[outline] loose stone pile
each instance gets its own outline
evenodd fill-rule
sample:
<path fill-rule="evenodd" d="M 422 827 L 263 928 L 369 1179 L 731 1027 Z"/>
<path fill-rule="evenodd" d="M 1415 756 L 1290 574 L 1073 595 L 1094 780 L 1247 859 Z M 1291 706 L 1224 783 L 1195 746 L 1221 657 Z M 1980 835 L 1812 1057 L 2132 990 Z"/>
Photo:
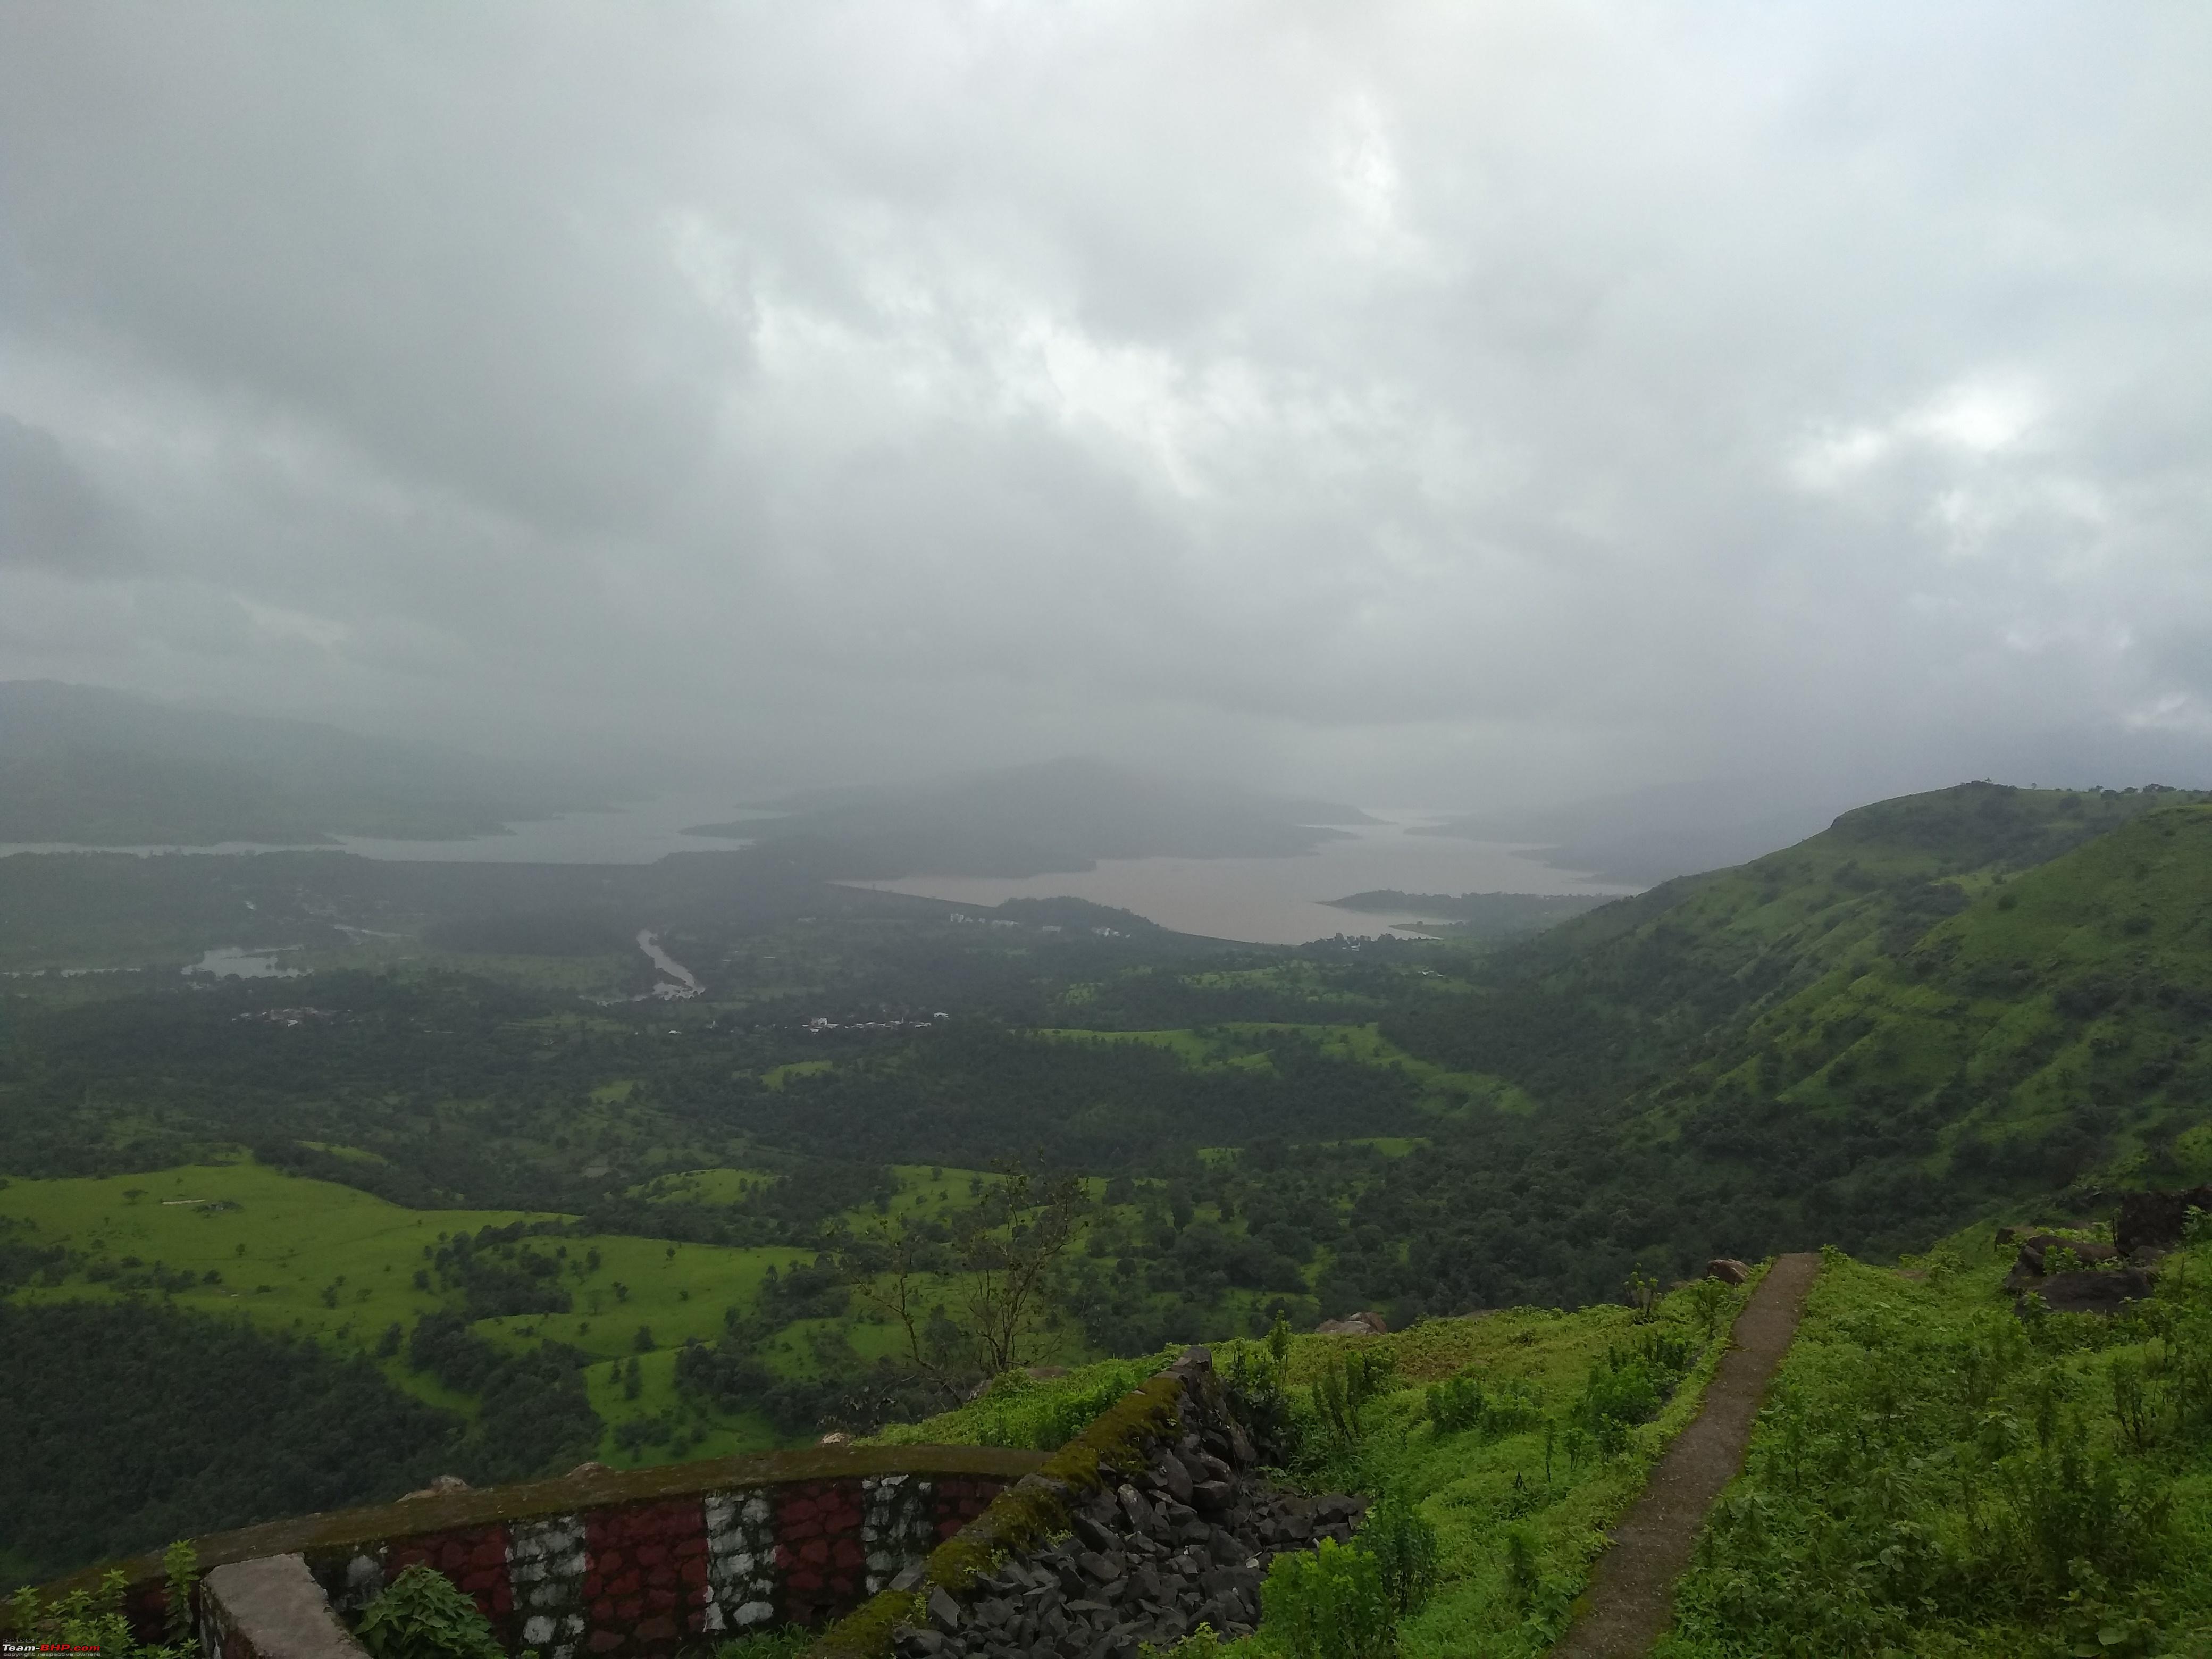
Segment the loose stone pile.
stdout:
<path fill-rule="evenodd" d="M 1141 1472 L 1075 1502 L 1071 1534 L 997 1565 L 976 1580 L 963 1598 L 936 1587 L 927 1598 L 925 1624 L 900 1627 L 894 1645 L 902 1659 L 945 1659 L 965 1655 L 1058 1655 L 1062 1659 L 1133 1659 L 1141 1643 L 1171 1644 L 1205 1622 L 1224 1638 L 1249 1634 L 1259 1621 L 1259 1586 L 1276 1553 L 1311 1547 L 1322 1538 L 1348 1539 L 1365 1500 L 1344 1495 L 1310 1498 L 1280 1492 L 1253 1473 L 1258 1457 L 1243 1431 L 1210 1404 L 1218 1395 L 1201 1385 L 1186 1391 L 1178 1434 L 1157 1446 Z M 1196 1386 L 1211 1362 L 1197 1350 L 1175 1370 L 1190 1366 Z M 921 1579 L 918 1567 L 893 1583 L 907 1589 Z"/>

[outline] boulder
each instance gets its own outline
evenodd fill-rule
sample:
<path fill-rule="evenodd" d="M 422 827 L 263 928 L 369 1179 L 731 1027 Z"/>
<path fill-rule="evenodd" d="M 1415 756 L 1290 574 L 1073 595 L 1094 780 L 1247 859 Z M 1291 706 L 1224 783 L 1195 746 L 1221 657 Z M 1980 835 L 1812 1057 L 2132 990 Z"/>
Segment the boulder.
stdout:
<path fill-rule="evenodd" d="M 2106 1315 L 2117 1313 L 2126 1302 L 2149 1297 L 2154 1286 L 2153 1274 L 2138 1267 L 2106 1270 L 2075 1270 L 2049 1275 L 2027 1288 L 2053 1311 Z M 2023 1292 L 2014 1311 L 2027 1312 L 2027 1296 Z"/>
<path fill-rule="evenodd" d="M 1315 1334 L 1334 1335 L 1359 1335 L 1387 1334 L 1389 1328 L 1383 1316 L 1373 1311 L 1359 1311 L 1340 1319 L 1325 1321 L 1315 1327 Z"/>
<path fill-rule="evenodd" d="M 2212 1211 L 2212 1185 L 2187 1190 L 2142 1192 L 2123 1194 L 2115 1229 L 2115 1243 L 2120 1254 L 2130 1255 L 2141 1247 L 2170 1246 L 2180 1243 L 2188 1211 L 2192 1207 Z"/>
<path fill-rule="evenodd" d="M 426 1487 L 404 1494 L 400 1501 L 405 1501 L 443 1496 L 448 1493 L 471 1490 L 469 1484 L 459 1477 L 452 1474 L 442 1474 L 434 1479 Z"/>
<path fill-rule="evenodd" d="M 2069 1250 L 2079 1261 L 2089 1265 L 2115 1261 L 2120 1253 L 2113 1244 L 2096 1241 L 2063 1237 L 2045 1232 L 2035 1234 L 2021 1241 L 2018 1249 L 2017 1264 L 2033 1273 L 2040 1274 L 2047 1272 L 2047 1253 L 2055 1248 Z"/>
<path fill-rule="evenodd" d="M 1747 1282 L 1750 1273 L 1748 1266 L 1740 1260 L 1732 1258 L 1716 1258 L 1707 1261 L 1705 1277 L 1738 1287 Z"/>

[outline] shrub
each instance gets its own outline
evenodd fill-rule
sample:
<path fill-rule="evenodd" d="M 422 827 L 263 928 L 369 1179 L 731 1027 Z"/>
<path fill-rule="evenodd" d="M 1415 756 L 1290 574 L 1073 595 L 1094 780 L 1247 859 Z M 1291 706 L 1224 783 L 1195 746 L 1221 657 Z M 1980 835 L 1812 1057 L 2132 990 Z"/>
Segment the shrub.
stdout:
<path fill-rule="evenodd" d="M 42 1604 L 37 1590 L 27 1585 L 19 1589 L 9 1601 L 9 1620 L 14 1636 L 44 1646 L 88 1650 L 110 1659 L 197 1659 L 200 1646 L 191 1629 L 191 1592 L 198 1576 L 195 1553 L 191 1544 L 179 1540 L 164 1552 L 165 1644 L 138 1644 L 123 1607 L 128 1583 L 121 1570 L 108 1571 L 94 1590 L 75 1590 L 50 1604 Z"/>
<path fill-rule="evenodd" d="M 1364 1437 L 1363 1409 L 1368 1401 L 1384 1390 L 1395 1370 L 1395 1355 L 1389 1350 L 1377 1347 L 1355 1350 L 1341 1358 L 1331 1354 L 1322 1375 L 1311 1384 L 1310 1392 L 1315 1414 L 1323 1435 L 1337 1450 L 1347 1450 L 1359 1444 Z"/>
<path fill-rule="evenodd" d="M 1396 1618 L 1410 1616 L 1425 1606 L 1435 1587 L 1439 1566 L 1439 1543 L 1437 1530 L 1401 1489 L 1386 1491 L 1371 1506 L 1354 1543 L 1376 1563 L 1383 1591 Z"/>
<path fill-rule="evenodd" d="M 1368 1553 L 1325 1539 L 1313 1553 L 1294 1552 L 1277 1556 L 1261 1589 L 1263 1619 L 1269 1638 L 1289 1659 L 1382 1659 L 1393 1650 L 1395 1620 L 1378 1561 Z"/>
<path fill-rule="evenodd" d="M 2072 1324 L 2053 1313 L 2024 1325 L 2007 1313 L 1912 1291 L 1847 1263 L 1826 1274 L 1755 1436 L 1745 1478 L 1717 1504 L 1676 1601 L 1682 1653 L 1856 1656 L 1904 1652 L 2142 1655 L 2192 1650 L 2171 1644 L 2184 1609 L 2162 1607 L 2160 1573 L 2180 1559 L 2174 1486 L 2162 1442 L 2188 1422 L 2196 1316 L 2167 1293 L 2128 1319 Z"/>
<path fill-rule="evenodd" d="M 1439 1434 L 1476 1430 L 1486 1442 L 1534 1427 L 1541 1419 L 1541 1398 L 1532 1385 L 1516 1379 L 1487 1386 L 1480 1377 L 1463 1374 L 1430 1386 L 1426 1392 L 1427 1413 Z"/>
<path fill-rule="evenodd" d="M 714 1648 L 714 1659 L 798 1659 L 811 1646 L 815 1632 L 801 1626 L 786 1626 L 769 1630 L 756 1632 L 724 1641 Z"/>
<path fill-rule="evenodd" d="M 1239 1342 L 1231 1352 L 1227 1364 L 1219 1370 L 1228 1409 L 1254 1442 L 1263 1461 L 1279 1467 L 1290 1468 L 1299 1462 L 1304 1448 L 1303 1425 L 1292 1408 L 1286 1383 L 1288 1336 L 1287 1323 L 1278 1320 L 1279 1343 L 1272 1336 L 1267 1347 Z"/>
<path fill-rule="evenodd" d="M 404 1569 L 363 1611 L 355 1632 L 374 1659 L 506 1659 L 489 1624 L 476 1603 L 441 1574 L 424 1565 Z"/>

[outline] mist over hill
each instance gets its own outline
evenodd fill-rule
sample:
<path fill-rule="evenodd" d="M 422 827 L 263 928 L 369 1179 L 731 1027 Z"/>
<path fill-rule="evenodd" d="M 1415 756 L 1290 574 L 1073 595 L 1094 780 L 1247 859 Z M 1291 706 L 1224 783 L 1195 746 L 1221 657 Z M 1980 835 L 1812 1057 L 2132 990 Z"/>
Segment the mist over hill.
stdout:
<path fill-rule="evenodd" d="M 1100 860 L 1163 856 L 1203 858 L 1288 856 L 1310 852 L 1323 842 L 1348 834 L 1341 826 L 1375 822 L 1358 809 L 1338 803 L 1286 799 L 1089 758 L 1068 758 L 902 787 L 810 792 L 788 800 L 789 815 L 774 820 L 699 826 L 691 833 L 750 836 L 764 846 L 791 849 L 839 878 L 890 878 L 923 874 L 1015 878 L 1089 870 Z"/>
<path fill-rule="evenodd" d="M 234 841 L 315 845 L 337 834 L 429 840 L 499 833 L 506 821 L 538 817 L 605 799 L 580 776 L 565 778 L 435 746 L 371 738 L 325 724 L 186 708 L 112 690 L 48 681 L 0 681 L 0 842 L 199 846 Z"/>

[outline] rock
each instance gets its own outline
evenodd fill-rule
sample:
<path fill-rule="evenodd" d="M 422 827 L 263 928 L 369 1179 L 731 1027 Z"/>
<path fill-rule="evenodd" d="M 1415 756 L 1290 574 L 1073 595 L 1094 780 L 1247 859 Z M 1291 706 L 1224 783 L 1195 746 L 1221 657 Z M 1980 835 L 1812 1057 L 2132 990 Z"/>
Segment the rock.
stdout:
<path fill-rule="evenodd" d="M 1190 1473 L 1179 1459 L 1171 1453 L 1160 1460 L 1157 1466 L 1163 1485 L 1171 1499 L 1183 1504 L 1188 1504 L 1193 1496 L 1194 1481 Z"/>
<path fill-rule="evenodd" d="M 1241 1425 L 1232 1424 L 1230 1431 L 1231 1455 L 1230 1461 L 1239 1468 L 1251 1467 L 1258 1462 L 1258 1454 L 1250 1439 Z"/>
<path fill-rule="evenodd" d="M 2038 1275 L 2047 1272 L 2048 1253 L 2054 1249 L 2070 1250 L 2078 1261 L 2086 1264 L 2114 1261 L 2120 1253 L 2114 1245 L 2096 1241 L 2060 1237 L 2046 1232 L 2024 1238 L 2019 1245 L 2018 1265 Z"/>
<path fill-rule="evenodd" d="M 444 1496 L 449 1493 L 471 1490 L 469 1484 L 459 1477 L 450 1474 L 442 1474 L 434 1479 L 426 1487 L 404 1494 L 400 1501 L 406 1501 Z"/>
<path fill-rule="evenodd" d="M 957 1596 L 940 1587 L 929 1595 L 922 1630 L 902 1629 L 894 1644 L 896 1659 L 995 1659 L 1018 1655 L 1066 1659 L 1134 1658 L 1145 1648 L 1170 1649 L 1204 1620 L 1224 1636 L 1248 1635 L 1259 1619 L 1258 1590 L 1267 1565 L 1277 1553 L 1321 1534 L 1346 1538 L 1364 1504 L 1348 1496 L 1316 1500 L 1279 1490 L 1248 1470 L 1257 1460 L 1249 1442 L 1222 1408 L 1209 1352 L 1194 1347 L 1169 1368 L 1185 1385 L 1176 1429 L 1143 1449 L 1145 1462 L 1125 1480 L 1081 1492 L 1032 1474 L 1016 1486 L 1053 1487 L 1051 1495 L 1065 1503 L 1072 1531 L 1057 1540 L 1002 1559 Z M 1316 1529 L 1311 1516 L 1323 1513 L 1340 1518 Z"/>
<path fill-rule="evenodd" d="M 2118 1312 L 2125 1302 L 2148 1297 L 2154 1287 L 2153 1275 L 2141 1268 L 2120 1268 L 2106 1270 L 2076 1270 L 2046 1276 L 2032 1288 L 2052 1311 L 2109 1315 Z M 2027 1296 L 2023 1294 L 2014 1311 L 2027 1312 Z"/>
<path fill-rule="evenodd" d="M 2193 1207 L 2212 1212 L 2212 1185 L 2187 1190 L 2144 1192 L 2123 1194 L 2114 1231 L 2115 1242 L 2119 1254 L 2131 1254 L 2141 1246 L 2169 1246 L 2181 1243 L 2188 1211 Z"/>
<path fill-rule="evenodd" d="M 1751 1269 L 1745 1262 L 1735 1258 L 1713 1258 L 1706 1265 L 1705 1278 L 1735 1286 L 1746 1284 Z"/>
<path fill-rule="evenodd" d="M 592 1460 L 580 1464 L 571 1470 L 565 1478 L 574 1479 L 613 1472 L 610 1466 Z"/>
<path fill-rule="evenodd" d="M 944 1587 L 940 1586 L 933 1589 L 927 1601 L 927 1609 L 932 1623 L 939 1630 L 949 1635 L 957 1631 L 963 1620 L 963 1611 L 959 1604 Z"/>
<path fill-rule="evenodd" d="M 821 1436 L 817 1443 L 817 1446 L 826 1447 L 848 1445 L 851 1443 L 852 1437 L 849 1433 L 842 1431 L 832 1431 Z"/>
<path fill-rule="evenodd" d="M 1355 1312 L 1341 1319 L 1324 1321 L 1315 1328 L 1315 1334 L 1334 1335 L 1385 1334 L 1389 1328 L 1382 1315 L 1370 1311 Z"/>
<path fill-rule="evenodd" d="M 1117 1488 L 1115 1496 L 1128 1527 L 1138 1533 L 1148 1533 L 1153 1526 L 1154 1519 L 1150 1507 L 1131 1485 L 1125 1483 Z"/>

